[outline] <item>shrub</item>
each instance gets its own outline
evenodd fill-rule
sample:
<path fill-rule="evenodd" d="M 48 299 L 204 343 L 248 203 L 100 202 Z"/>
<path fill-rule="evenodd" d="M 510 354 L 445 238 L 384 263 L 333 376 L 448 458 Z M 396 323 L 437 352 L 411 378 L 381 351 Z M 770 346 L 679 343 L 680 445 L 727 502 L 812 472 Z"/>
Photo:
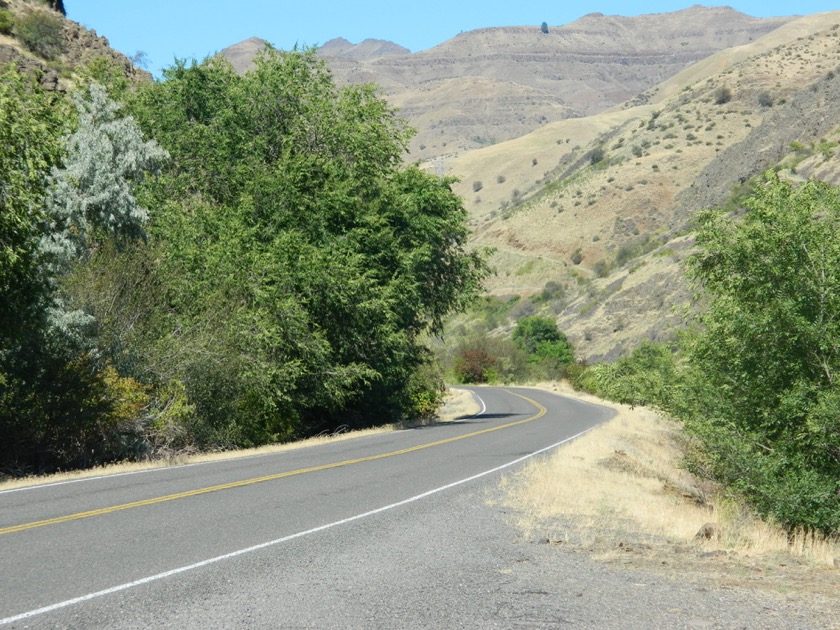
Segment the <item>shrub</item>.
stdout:
<path fill-rule="evenodd" d="M 9 34 L 12 32 L 14 25 L 14 19 L 12 13 L 5 9 L 0 9 L 0 33 L 5 34 Z"/>
<path fill-rule="evenodd" d="M 42 12 L 35 12 L 16 21 L 16 34 L 23 44 L 31 51 L 49 60 L 65 52 L 67 47 L 61 18 Z"/>
<path fill-rule="evenodd" d="M 732 90 L 727 86 L 720 86 L 715 90 L 714 95 L 714 100 L 715 104 L 720 105 L 727 103 L 731 100 L 732 96 Z"/>
<path fill-rule="evenodd" d="M 473 182 L 472 187 L 473 192 L 479 192 L 483 187 L 483 183 L 479 180 L 477 180 Z"/>
<path fill-rule="evenodd" d="M 643 405 L 664 406 L 669 399 L 670 388 L 675 380 L 675 362 L 673 353 L 668 346 L 647 341 L 629 355 L 622 357 L 611 363 L 597 364 L 589 367 L 578 379 L 584 389 L 603 398 L 630 405 Z"/>
<path fill-rule="evenodd" d="M 497 183 L 499 183 L 500 184 L 505 182 L 506 180 L 505 176 L 503 175 L 498 175 L 496 179 Z"/>
<path fill-rule="evenodd" d="M 591 165 L 595 165 L 604 160 L 606 156 L 605 151 L 603 147 L 597 147 L 593 149 L 590 155 L 590 161 Z"/>
<path fill-rule="evenodd" d="M 763 107 L 772 107 L 774 103 L 774 99 L 770 93 L 765 91 L 759 94 L 758 99 L 759 104 Z"/>
<path fill-rule="evenodd" d="M 600 258 L 593 266 L 593 270 L 598 278 L 602 278 L 606 277 L 609 273 L 610 269 L 608 263 L 604 260 Z"/>
<path fill-rule="evenodd" d="M 565 288 L 559 283 L 555 281 L 547 281 L 540 295 L 541 300 L 546 301 L 563 297 L 565 293 Z"/>
<path fill-rule="evenodd" d="M 465 347 L 460 350 L 455 362 L 454 369 L 456 378 L 461 382 L 466 384 L 477 383 L 486 383 L 489 379 L 488 371 L 492 369 L 496 363 L 496 358 L 488 352 L 485 348 L 479 347 Z"/>

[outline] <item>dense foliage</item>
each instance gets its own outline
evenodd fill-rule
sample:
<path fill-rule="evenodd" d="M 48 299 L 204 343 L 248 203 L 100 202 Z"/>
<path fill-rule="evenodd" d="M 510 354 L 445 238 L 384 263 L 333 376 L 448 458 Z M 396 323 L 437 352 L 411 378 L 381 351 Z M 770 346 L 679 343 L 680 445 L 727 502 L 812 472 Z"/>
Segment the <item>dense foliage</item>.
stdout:
<path fill-rule="evenodd" d="M 840 532 L 840 397 L 836 383 L 840 361 L 840 189 L 813 181 L 795 187 L 773 175 L 746 200 L 747 213 L 734 219 L 719 211 L 702 215 L 698 235 L 699 253 L 691 260 L 691 271 L 708 304 L 695 331 L 685 334 L 676 356 L 668 346 L 647 344 L 615 362 L 573 371 L 577 386 L 623 403 L 655 405 L 682 420 L 694 446 L 687 461 L 695 472 L 716 480 L 754 506 L 760 513 L 792 529 L 799 527 L 831 533 Z"/>
<path fill-rule="evenodd" d="M 689 366 L 681 389 L 673 399 L 672 408 L 704 448 L 693 464 L 749 498 L 761 511 L 786 525 L 840 531 L 840 396 L 836 382 L 840 369 L 840 190 L 814 181 L 795 187 L 772 176 L 746 203 L 748 211 L 741 221 L 732 221 L 715 212 L 704 215 L 697 241 L 702 251 L 693 260 L 693 273 L 709 295 L 709 308 L 703 319 L 703 331 L 687 347 Z"/>
<path fill-rule="evenodd" d="M 284 53 L 269 50 L 258 59 L 255 69 L 242 77 L 221 60 L 174 65 L 161 82 L 118 92 L 126 97 L 122 111 L 95 85 L 77 103 L 80 125 L 65 140 L 62 167 L 45 176 L 58 160 L 62 129 L 52 109 L 40 119 L 18 115 L 51 140 L 35 155 L 37 173 L 23 163 L 32 147 L 27 138 L 15 139 L 21 124 L 4 126 L 3 183 L 15 213 L 3 213 L 3 295 L 14 282 L 40 283 L 42 299 L 31 307 L 42 314 L 42 333 L 57 343 L 22 346 L 12 339 L 23 312 L 4 313 L 0 442 L 17 446 L 1 449 L 5 470 L 45 469 L 147 454 L 159 450 L 250 445 L 300 436 L 340 424 L 366 425 L 430 414 L 441 396 L 441 383 L 421 339 L 474 296 L 485 270 L 481 254 L 466 252 L 466 214 L 447 182 L 401 162 L 411 132 L 369 85 L 337 89 L 323 64 L 311 51 Z M 20 88 L 5 98 L 3 112 L 32 107 L 45 97 Z M 23 365 L 52 375 L 51 382 L 20 376 Z M 48 402 L 70 396 L 73 400 L 59 419 Z M 22 284 L 19 296 L 37 294 Z"/>
<path fill-rule="evenodd" d="M 509 382 L 550 379 L 558 379 L 564 376 L 567 368 L 574 360 L 574 348 L 552 318 L 536 315 L 522 317 L 517 321 L 509 339 L 475 334 L 462 341 L 453 362 L 452 374 L 461 383 Z"/>

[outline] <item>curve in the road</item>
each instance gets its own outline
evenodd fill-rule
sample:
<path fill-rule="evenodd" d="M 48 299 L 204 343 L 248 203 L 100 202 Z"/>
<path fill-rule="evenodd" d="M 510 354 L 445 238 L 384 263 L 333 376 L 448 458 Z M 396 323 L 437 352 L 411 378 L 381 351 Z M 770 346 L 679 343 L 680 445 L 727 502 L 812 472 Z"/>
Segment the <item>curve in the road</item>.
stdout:
<path fill-rule="evenodd" d="M 593 426 L 571 436 L 497 466 L 396 502 L 341 519 L 271 540 L 138 579 L 0 619 L 0 626 L 19 622 L 54 611 L 187 572 L 353 522 L 400 507 L 514 466 L 539 454 L 551 450 L 588 432 Z M 101 514 L 157 503 L 173 501 L 179 499 L 267 481 L 284 477 L 393 457 L 525 424 L 543 417 L 547 412 L 546 408 L 534 399 L 506 389 L 505 392 L 526 401 L 537 409 L 536 413 L 519 420 L 448 438 L 393 451 L 260 477 L 256 477 L 226 484 L 219 484 L 189 491 L 162 496 L 152 499 L 116 505 L 106 508 L 73 514 L 67 516 L 21 524 L 0 530 L 0 534 L 31 529 L 57 523 L 88 518 Z M 484 401 L 474 392 L 485 410 Z"/>

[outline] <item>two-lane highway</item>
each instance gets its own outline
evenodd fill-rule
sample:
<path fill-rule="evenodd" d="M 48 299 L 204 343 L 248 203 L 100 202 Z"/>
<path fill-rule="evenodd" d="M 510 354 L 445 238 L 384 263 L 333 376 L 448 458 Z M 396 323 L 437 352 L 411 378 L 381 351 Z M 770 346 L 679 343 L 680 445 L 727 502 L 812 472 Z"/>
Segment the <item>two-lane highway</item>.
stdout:
<path fill-rule="evenodd" d="M 308 537 L 314 545 L 328 528 L 355 527 L 386 511 L 399 509 L 442 491 L 451 491 L 577 436 L 611 417 L 611 410 L 535 390 L 512 388 L 481 388 L 473 391 L 483 404 L 483 412 L 469 419 L 410 430 L 376 435 L 292 451 L 0 492 L 0 627 L 107 626 L 107 622 L 96 617 L 91 602 L 143 587 L 153 582 L 180 580 L 199 568 L 224 572 L 226 562 L 247 555 L 257 556 L 290 541 Z M 142 619 L 128 620 L 128 627 L 144 626 Z M 156 610 L 166 610 L 167 601 L 159 601 Z"/>

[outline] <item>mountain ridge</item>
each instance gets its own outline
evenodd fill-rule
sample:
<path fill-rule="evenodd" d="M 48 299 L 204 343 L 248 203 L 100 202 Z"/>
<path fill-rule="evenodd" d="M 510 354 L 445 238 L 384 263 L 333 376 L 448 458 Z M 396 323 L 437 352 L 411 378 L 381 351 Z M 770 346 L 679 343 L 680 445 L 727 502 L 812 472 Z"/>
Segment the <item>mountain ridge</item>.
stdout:
<path fill-rule="evenodd" d="M 495 295 L 539 295 L 547 281 L 564 286 L 567 298 L 553 305 L 558 321 L 586 360 L 610 360 L 645 339 L 665 341 L 684 323 L 685 313 L 692 309 L 692 292 L 679 266 L 692 247 L 691 226 L 698 210 L 723 207 L 735 210 L 765 169 L 774 169 L 792 181 L 815 176 L 831 184 L 840 184 L 840 165 L 836 159 L 840 142 L 840 11 L 802 17 L 750 44 L 717 53 L 626 104 L 589 118 L 554 123 L 521 138 L 459 156 L 446 172 L 462 179 L 454 187 L 465 199 L 473 218 L 474 244 L 495 247 L 497 275 L 488 282 Z M 599 148 L 604 153 L 596 163 L 592 157 Z"/>
<path fill-rule="evenodd" d="M 375 82 L 381 87 L 383 94 L 419 132 L 410 145 L 410 160 L 448 159 L 467 151 L 522 136 L 550 122 L 590 115 L 618 105 L 714 52 L 759 38 L 793 18 L 754 18 L 727 7 L 694 7 L 675 12 L 628 17 L 589 14 L 566 25 L 549 27 L 546 35 L 538 25 L 485 28 L 464 32 L 438 45 L 420 52 L 354 58 L 339 39 L 318 50 L 340 84 Z"/>

